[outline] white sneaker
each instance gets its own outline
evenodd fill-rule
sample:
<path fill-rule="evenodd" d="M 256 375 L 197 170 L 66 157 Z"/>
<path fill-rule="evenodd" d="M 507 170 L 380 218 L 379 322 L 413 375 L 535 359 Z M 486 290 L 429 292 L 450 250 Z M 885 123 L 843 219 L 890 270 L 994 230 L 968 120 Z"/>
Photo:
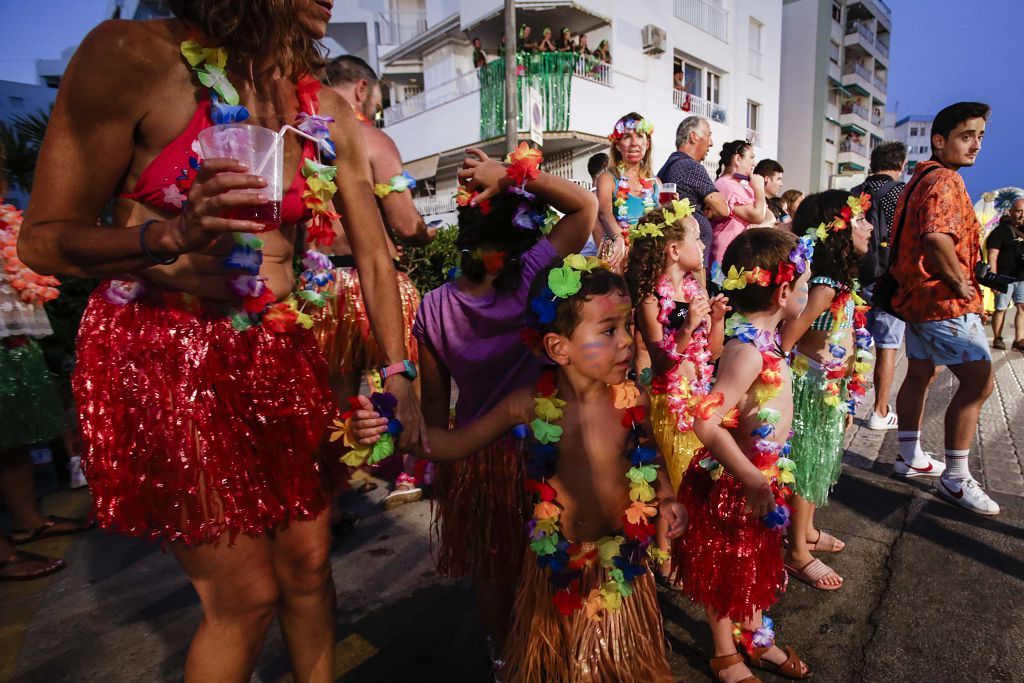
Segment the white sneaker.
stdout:
<path fill-rule="evenodd" d="M 70 488 L 75 489 L 83 488 L 88 485 L 81 468 L 81 460 L 80 456 L 72 456 L 69 460 Z"/>
<path fill-rule="evenodd" d="M 935 490 L 939 496 L 972 512 L 983 515 L 998 515 L 1000 511 L 999 505 L 994 501 L 983 491 L 978 482 L 971 477 L 957 480 L 953 480 L 941 477 L 936 481 Z"/>
<path fill-rule="evenodd" d="M 928 452 L 924 452 L 924 458 L 916 460 L 914 463 L 908 464 L 898 456 L 894 466 L 894 473 L 900 476 L 910 478 L 922 476 L 940 476 L 945 470 L 945 463 L 934 458 L 934 454 Z"/>
<path fill-rule="evenodd" d="M 896 413 L 889 405 L 887 415 L 881 416 L 873 410 L 869 418 L 867 425 L 869 429 L 879 431 L 884 431 L 898 428 L 898 421 Z"/>

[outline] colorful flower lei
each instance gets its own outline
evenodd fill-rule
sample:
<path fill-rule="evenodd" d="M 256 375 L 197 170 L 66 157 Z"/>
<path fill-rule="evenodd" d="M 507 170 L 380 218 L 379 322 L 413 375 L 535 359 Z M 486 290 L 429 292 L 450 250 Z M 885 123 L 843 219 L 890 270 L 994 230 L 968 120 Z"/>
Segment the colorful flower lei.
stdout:
<path fill-rule="evenodd" d="M 22 221 L 22 212 L 10 204 L 0 204 L 0 252 L 3 256 L 5 276 L 20 299 L 27 304 L 39 306 L 58 298 L 60 281 L 56 277 L 40 275 L 29 268 L 17 257 L 17 243 Z"/>
<path fill-rule="evenodd" d="M 779 285 L 798 279 L 810 266 L 814 251 L 814 238 L 809 234 L 798 238 L 798 244 L 790 253 L 787 261 L 780 262 L 774 272 L 757 267 L 749 271 L 743 267 L 730 266 L 727 273 L 718 272 L 718 283 L 726 290 L 734 290 L 743 289 L 748 285 L 764 286 Z"/>
<path fill-rule="evenodd" d="M 755 648 L 761 648 L 770 649 L 774 644 L 775 640 L 774 621 L 766 614 L 762 612 L 762 621 L 760 626 L 753 630 L 746 629 L 739 623 L 734 622 L 733 627 L 733 637 L 736 645 L 744 648 L 748 653 Z"/>
<path fill-rule="evenodd" d="M 615 125 L 613 131 L 608 137 L 609 141 L 614 142 L 623 139 L 628 132 L 635 132 L 645 134 L 649 137 L 653 135 L 654 129 L 653 125 L 648 121 L 642 117 L 638 118 L 632 118 L 618 121 Z"/>
<path fill-rule="evenodd" d="M 517 148 L 507 156 L 505 161 L 509 164 L 506 170 L 506 174 L 512 181 L 513 185 L 521 190 L 521 195 L 525 190 L 525 184 L 529 181 L 536 180 L 540 172 L 539 167 L 543 160 L 542 150 L 532 148 L 525 142 L 521 142 Z"/>
<path fill-rule="evenodd" d="M 374 194 L 379 198 L 383 199 L 393 193 L 406 191 L 416 187 L 417 183 L 415 179 L 407 172 L 403 171 L 402 174 L 393 176 L 387 184 L 379 183 L 374 185 Z"/>
<path fill-rule="evenodd" d="M 650 237 L 664 237 L 662 228 L 666 228 L 674 224 L 679 220 L 693 215 L 694 211 L 689 199 L 682 200 L 673 200 L 670 208 L 662 209 L 663 220 L 656 223 L 649 221 L 640 220 L 635 227 L 631 227 L 628 232 L 630 240 L 640 239 Z"/>
<path fill-rule="evenodd" d="M 358 441 L 353 433 L 352 420 L 355 411 L 361 409 L 357 397 L 349 397 L 350 410 L 346 411 L 328 427 L 330 433 L 329 442 L 333 443 L 343 438 L 343 445 L 349 449 L 339 460 L 345 464 L 357 468 L 365 464 L 374 465 L 393 455 L 395 451 L 395 441 L 404 428 L 396 416 L 398 401 L 392 393 L 373 392 L 370 397 L 374 410 L 380 417 L 388 420 L 388 428 L 373 445 L 365 445 Z M 375 383 L 379 385 L 379 378 Z"/>
<path fill-rule="evenodd" d="M 631 189 L 628 174 L 624 165 L 620 164 L 618 168 L 618 174 L 616 192 L 613 202 L 616 219 L 620 227 L 623 237 L 628 238 L 631 224 L 628 218 L 628 200 L 631 194 Z M 641 190 L 641 197 L 645 214 L 655 208 L 654 178 L 640 178 Z"/>
<path fill-rule="evenodd" d="M 562 266 L 553 269 L 549 272 L 546 284 L 538 295 L 533 298 L 530 303 L 530 310 L 540 325 L 547 325 L 554 321 L 557 314 L 557 306 L 560 300 L 565 299 L 578 293 L 582 286 L 581 276 L 583 272 L 591 272 L 597 268 L 609 269 L 609 265 L 598 258 L 579 254 L 570 254 L 564 258 Z"/>
<path fill-rule="evenodd" d="M 609 579 L 599 587 L 591 590 L 586 599 L 587 618 L 598 619 L 607 611 L 617 611 L 633 591 L 632 582 L 647 571 L 647 559 L 660 564 L 666 555 L 652 543 L 658 505 L 652 484 L 657 478 L 656 450 L 644 445 L 646 438 L 642 424 L 646 416 L 645 408 L 637 404 L 639 390 L 630 382 L 612 387 L 615 407 L 624 410 L 622 425 L 629 430 L 629 438 L 632 448 L 628 457 L 630 467 L 626 474 L 629 484 L 630 504 L 622 515 L 623 534 L 603 537 L 594 544 L 572 543 L 564 536 L 559 522 L 562 508 L 556 499 L 556 490 L 547 481 L 557 473 L 558 445 L 564 430 L 556 423 L 563 417 L 565 402 L 557 397 L 555 371 L 548 370 L 538 379 L 534 410 L 536 417 L 529 425 L 533 436 L 526 462 L 525 489 L 536 496 L 533 514 L 527 525 L 529 544 L 541 569 L 550 570 L 549 580 L 553 590 L 552 601 L 559 613 L 567 616 L 584 606 L 580 586 L 581 569 L 597 560 L 608 571 Z"/>
<path fill-rule="evenodd" d="M 306 232 L 311 246 L 302 259 L 304 270 L 300 276 L 298 290 L 282 301 L 277 301 L 259 274 L 262 261 L 263 241 L 251 233 L 233 233 L 235 245 L 223 262 L 226 269 L 241 271 L 232 277 L 229 284 L 231 291 L 242 299 L 241 307 L 231 315 L 232 326 L 239 332 L 261 323 L 275 333 L 291 333 L 300 328 L 311 329 L 313 319 L 305 310 L 307 305 L 323 309 L 328 297 L 319 291 L 333 279 L 330 261 L 312 246 L 329 244 L 334 240 L 333 220 L 340 216 L 330 209 L 337 187 L 335 183 L 337 168 L 306 158 L 301 171 L 307 186 L 302 196 L 313 215 Z M 223 47 L 208 48 L 193 40 L 186 40 L 181 45 L 182 54 L 195 71 L 201 83 L 211 90 L 211 119 L 215 124 L 246 121 L 250 114 L 244 106 L 239 106 L 239 95 L 224 72 L 229 53 Z M 298 129 L 315 138 L 318 160 L 331 161 L 334 157 L 334 144 L 330 141 L 328 125 L 334 118 L 315 114 L 320 83 L 309 75 L 299 79 L 296 89 L 301 111 L 297 118 Z"/>
<path fill-rule="evenodd" d="M 728 318 L 726 326 L 726 337 L 755 345 L 762 357 L 762 368 L 754 388 L 759 410 L 757 414 L 762 424 L 750 433 L 757 438 L 752 463 L 770 483 L 776 502 L 776 509 L 761 519 L 769 529 L 784 529 L 790 524 L 790 509 L 786 501 L 791 492 L 787 485 L 795 481 L 795 463 L 789 456 L 792 450 L 789 440 L 782 444 L 771 440 L 782 413 L 766 405 L 781 392 L 783 381 L 783 358 L 778 332 L 758 329 L 738 312 Z M 724 396 L 719 392 L 711 392 L 698 403 L 694 412 L 695 419 L 708 420 L 724 403 Z M 716 481 L 725 472 L 724 467 L 710 454 L 699 462 L 699 466 L 708 471 L 711 478 Z M 722 419 L 723 428 L 732 429 L 738 428 L 738 409 L 734 406 Z"/>
<path fill-rule="evenodd" d="M 847 229 L 855 217 L 863 217 L 871 205 L 871 199 L 869 194 L 863 193 L 857 197 L 851 195 L 837 216 L 827 223 L 823 222 L 816 227 L 807 229 L 806 235 L 823 242 L 832 234 Z"/>

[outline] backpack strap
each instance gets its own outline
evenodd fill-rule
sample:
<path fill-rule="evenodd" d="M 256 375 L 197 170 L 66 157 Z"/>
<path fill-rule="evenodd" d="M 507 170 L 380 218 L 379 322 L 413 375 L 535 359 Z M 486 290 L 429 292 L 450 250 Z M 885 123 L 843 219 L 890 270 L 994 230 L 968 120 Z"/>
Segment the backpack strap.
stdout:
<path fill-rule="evenodd" d="M 942 166 L 938 164 L 925 170 L 904 189 L 906 193 L 903 205 L 903 211 L 900 213 L 898 222 L 892 231 L 889 242 L 890 246 L 889 265 L 896 263 L 898 256 L 899 239 L 901 235 L 903 226 L 905 222 L 910 200 L 912 193 L 917 187 L 922 179 L 931 172 Z"/>

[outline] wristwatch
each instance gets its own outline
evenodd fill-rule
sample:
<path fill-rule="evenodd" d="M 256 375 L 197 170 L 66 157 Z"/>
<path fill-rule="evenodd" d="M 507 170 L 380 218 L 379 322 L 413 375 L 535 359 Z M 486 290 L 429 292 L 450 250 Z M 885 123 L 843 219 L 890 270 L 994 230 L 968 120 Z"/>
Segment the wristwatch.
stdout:
<path fill-rule="evenodd" d="M 382 382 L 386 380 L 388 376 L 398 375 L 402 375 L 407 379 L 411 381 L 415 380 L 418 375 L 415 364 L 409 360 L 403 360 L 389 365 L 380 367 L 379 372 Z"/>

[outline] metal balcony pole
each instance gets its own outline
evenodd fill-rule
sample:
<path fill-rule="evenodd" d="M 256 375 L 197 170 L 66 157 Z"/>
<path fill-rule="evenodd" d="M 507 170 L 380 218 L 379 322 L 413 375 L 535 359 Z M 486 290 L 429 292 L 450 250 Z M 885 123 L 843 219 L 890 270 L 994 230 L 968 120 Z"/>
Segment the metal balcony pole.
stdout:
<path fill-rule="evenodd" d="M 506 37 L 505 56 L 505 123 L 506 153 L 510 153 L 515 149 L 517 141 L 517 124 L 519 104 L 517 81 L 517 58 L 516 60 L 518 37 L 515 15 L 515 5 L 514 0 L 505 0 L 505 33 Z"/>

